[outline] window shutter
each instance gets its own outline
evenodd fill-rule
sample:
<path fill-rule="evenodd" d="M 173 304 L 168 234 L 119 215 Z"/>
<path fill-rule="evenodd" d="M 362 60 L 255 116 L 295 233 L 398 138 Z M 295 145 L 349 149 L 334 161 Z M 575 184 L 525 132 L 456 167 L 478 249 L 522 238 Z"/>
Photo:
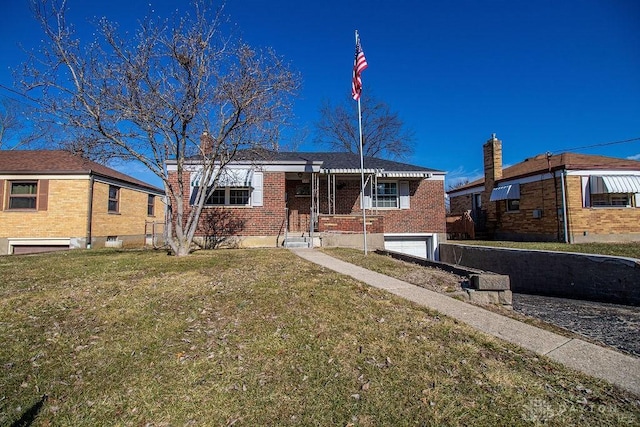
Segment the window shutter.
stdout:
<path fill-rule="evenodd" d="M 410 197 L 409 182 L 407 181 L 400 181 L 399 184 L 400 207 L 400 209 L 409 209 L 410 207 Z"/>
<path fill-rule="evenodd" d="M 251 204 L 253 206 L 263 206 L 263 172 L 254 172 L 252 179 Z"/>
<path fill-rule="evenodd" d="M 582 176 L 581 178 L 582 194 L 582 207 L 590 207 L 591 205 L 590 190 L 591 192 L 590 182 L 590 178 L 587 176 Z"/>
<path fill-rule="evenodd" d="M 48 196 L 49 180 L 44 179 L 38 181 L 38 211 L 46 211 L 48 208 Z"/>
<path fill-rule="evenodd" d="M 0 211 L 4 210 L 3 209 L 4 201 L 4 190 L 5 182 L 4 180 L 0 180 Z"/>
<path fill-rule="evenodd" d="M 191 187 L 191 197 L 190 195 L 189 205 L 192 206 L 194 205 L 196 197 L 197 197 L 199 189 L 199 186 L 193 186 L 195 187 Z"/>

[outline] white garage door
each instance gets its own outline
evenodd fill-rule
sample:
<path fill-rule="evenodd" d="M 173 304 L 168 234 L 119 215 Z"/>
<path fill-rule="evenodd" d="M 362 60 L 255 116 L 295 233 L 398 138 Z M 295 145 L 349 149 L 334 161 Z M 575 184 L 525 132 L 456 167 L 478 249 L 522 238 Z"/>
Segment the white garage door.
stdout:
<path fill-rule="evenodd" d="M 430 237 L 385 237 L 385 249 L 391 251 L 403 253 L 409 255 L 428 259 L 428 250 Z"/>

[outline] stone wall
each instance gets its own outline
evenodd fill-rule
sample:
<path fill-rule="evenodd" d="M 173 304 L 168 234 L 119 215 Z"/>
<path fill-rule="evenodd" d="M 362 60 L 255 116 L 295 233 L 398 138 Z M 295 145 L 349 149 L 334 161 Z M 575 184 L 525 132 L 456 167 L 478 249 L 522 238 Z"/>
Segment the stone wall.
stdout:
<path fill-rule="evenodd" d="M 640 259 L 573 253 L 499 248 L 441 243 L 439 247 L 440 261 L 507 275 L 510 277 L 511 290 L 515 292 L 608 302 L 631 305 L 640 305 Z"/>

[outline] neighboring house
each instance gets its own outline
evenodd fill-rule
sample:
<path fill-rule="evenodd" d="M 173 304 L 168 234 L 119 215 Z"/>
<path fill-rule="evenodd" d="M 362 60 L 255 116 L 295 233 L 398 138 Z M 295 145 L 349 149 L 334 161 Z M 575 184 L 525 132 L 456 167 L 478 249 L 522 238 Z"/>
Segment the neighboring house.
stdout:
<path fill-rule="evenodd" d="M 543 241 L 559 241 L 572 243 L 618 241 L 640 241 L 640 162 L 631 160 L 573 153 L 564 153 L 556 155 L 542 154 L 506 168 L 502 169 L 502 143 L 494 136 L 483 145 L 484 161 L 484 178 L 448 192 L 451 214 L 461 216 L 468 211 L 474 222 L 476 235 L 502 240 Z"/>
<path fill-rule="evenodd" d="M 226 167 L 217 188 L 208 201 L 202 215 L 197 238 L 206 243 L 245 246 L 288 246 L 294 241 L 307 245 L 363 247 L 363 217 L 360 199 L 361 187 L 360 155 L 341 153 L 268 152 L 261 160 L 244 160 L 240 156 Z M 367 182 L 364 199 L 367 233 L 367 245 L 369 249 L 386 248 L 432 259 L 436 256 L 438 241 L 445 236 L 444 172 L 407 164 L 367 157 L 364 161 L 364 172 Z M 201 169 L 198 158 L 185 162 L 184 180 L 190 183 L 190 198 L 204 185 L 200 180 Z M 167 164 L 170 175 L 176 176 L 176 162 Z M 190 201 L 185 199 L 184 204 L 188 212 Z"/>
<path fill-rule="evenodd" d="M 143 246 L 148 238 L 153 238 L 164 230 L 164 207 L 162 190 L 97 163 L 89 161 L 65 151 L 43 150 L 31 151 L 15 150 L 11 151 L 0 151 L 0 254 L 32 253 L 52 250 L 109 246 Z"/>

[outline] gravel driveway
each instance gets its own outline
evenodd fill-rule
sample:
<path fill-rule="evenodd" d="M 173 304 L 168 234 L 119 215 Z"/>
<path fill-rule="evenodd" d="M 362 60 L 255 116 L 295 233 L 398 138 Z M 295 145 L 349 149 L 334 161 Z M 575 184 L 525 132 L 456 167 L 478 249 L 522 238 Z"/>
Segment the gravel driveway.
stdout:
<path fill-rule="evenodd" d="M 636 356 L 640 357 L 640 307 L 611 304 L 578 300 L 513 293 L 513 309 L 522 314 L 540 319 L 546 322 L 551 323 Z"/>

